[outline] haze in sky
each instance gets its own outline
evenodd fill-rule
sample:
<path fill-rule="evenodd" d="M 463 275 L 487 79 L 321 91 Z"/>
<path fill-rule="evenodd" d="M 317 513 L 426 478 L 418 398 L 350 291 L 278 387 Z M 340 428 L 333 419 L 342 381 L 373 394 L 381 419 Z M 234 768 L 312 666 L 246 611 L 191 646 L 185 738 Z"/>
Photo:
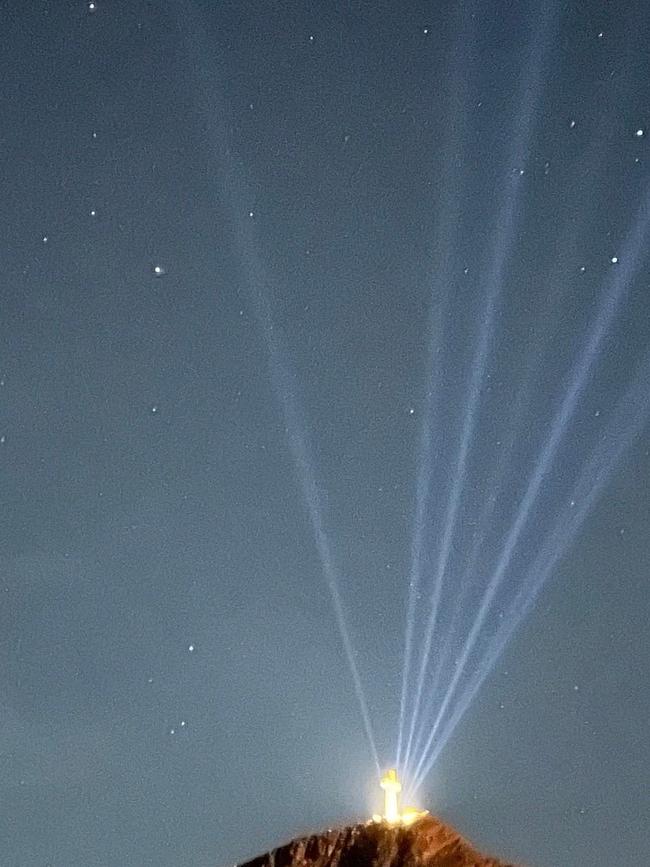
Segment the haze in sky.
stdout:
<path fill-rule="evenodd" d="M 235 864 L 303 832 L 367 818 L 378 807 L 378 772 L 397 765 L 410 795 L 487 851 L 537 867 L 609 867 L 644 863 L 649 850 L 649 777 L 650 367 L 650 8 L 640 2 L 463 0 L 459 2 L 170 0 L 7 0 L 0 10 L 3 183 L 0 343 L 0 865 L 10 867 L 121 867 Z"/>

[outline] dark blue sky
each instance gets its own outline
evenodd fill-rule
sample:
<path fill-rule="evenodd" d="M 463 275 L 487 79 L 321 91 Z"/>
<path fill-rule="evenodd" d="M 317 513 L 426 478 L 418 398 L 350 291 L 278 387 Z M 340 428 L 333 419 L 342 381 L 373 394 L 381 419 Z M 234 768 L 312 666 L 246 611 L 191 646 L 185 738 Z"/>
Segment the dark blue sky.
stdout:
<path fill-rule="evenodd" d="M 232 864 L 304 831 L 365 817 L 375 808 L 376 773 L 340 628 L 344 622 L 382 767 L 396 758 L 410 582 L 417 592 L 406 718 L 408 728 L 433 599 L 438 603 L 416 728 L 426 738 L 443 706 L 419 800 L 483 847 L 538 867 L 609 867 L 647 860 L 650 571 L 648 397 L 650 198 L 650 10 L 641 2 L 206 2 L 8 2 L 0 9 L 3 184 L 0 343 L 0 718 L 2 867 L 123 867 Z M 418 478 L 425 494 L 417 533 Z"/>

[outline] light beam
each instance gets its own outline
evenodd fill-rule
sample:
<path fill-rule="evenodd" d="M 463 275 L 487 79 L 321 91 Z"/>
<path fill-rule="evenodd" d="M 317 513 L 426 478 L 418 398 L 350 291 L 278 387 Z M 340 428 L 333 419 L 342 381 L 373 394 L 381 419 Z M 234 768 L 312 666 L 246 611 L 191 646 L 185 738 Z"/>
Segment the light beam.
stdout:
<path fill-rule="evenodd" d="M 449 291 L 447 287 L 452 281 L 454 266 L 453 246 L 460 219 L 460 190 L 463 185 L 459 170 L 461 161 L 455 144 L 463 140 L 468 100 L 467 83 L 469 76 L 467 69 L 467 46 L 473 43 L 473 2 L 468 9 L 459 8 L 464 19 L 464 27 L 459 22 L 455 48 L 449 76 L 452 92 L 450 103 L 453 107 L 448 125 L 442 164 L 445 169 L 445 182 L 442 186 L 442 201 L 433 248 L 440 257 L 434 284 L 443 288 L 440 301 L 432 300 L 429 316 L 428 372 L 429 376 L 420 432 L 416 479 L 416 500 L 412 541 L 411 545 L 404 655 L 396 753 L 396 767 L 401 768 L 404 731 L 416 617 L 416 606 L 421 580 L 427 513 L 433 475 L 433 456 L 434 420 L 438 407 L 441 382 L 441 353 Z"/>
<path fill-rule="evenodd" d="M 539 323 L 548 321 L 553 313 L 561 306 L 569 284 L 566 280 L 566 259 L 576 246 L 578 230 L 573 220 L 559 228 L 555 246 L 559 251 L 548 283 L 553 289 L 545 297 L 542 311 L 534 315 L 538 325 L 528 346 L 520 380 L 507 427 L 507 440 L 500 452 L 499 457 L 486 488 L 491 494 L 486 499 L 478 521 L 478 529 L 459 582 L 460 594 L 456 602 L 446 638 L 437 656 L 436 664 L 412 751 L 414 755 L 419 757 L 427 728 L 431 723 L 430 715 L 438 696 L 438 690 L 442 674 L 447 664 L 452 640 L 460 614 L 466 610 L 470 578 L 475 574 L 482 545 L 488 530 L 490 519 L 501 496 L 506 482 L 508 469 L 512 469 L 515 446 L 521 435 L 521 425 L 530 402 L 535 374 L 539 369 L 546 336 Z M 577 156 L 576 163 L 582 171 L 575 173 L 573 182 L 567 193 L 567 198 L 577 200 L 584 186 L 583 175 L 589 177 L 597 175 L 606 153 L 602 134 L 590 140 L 586 154 Z"/>
<path fill-rule="evenodd" d="M 485 591 L 480 609 L 469 634 L 462 656 L 436 720 L 415 773 L 418 777 L 434 738 L 441 719 L 445 712 L 475 644 L 490 607 L 514 552 L 519 537 L 526 523 L 545 477 L 549 470 L 570 420 L 598 359 L 601 345 L 626 295 L 643 256 L 650 222 L 650 188 L 644 197 L 635 222 L 628 236 L 613 279 L 601 306 L 578 362 L 572 373 L 564 398 L 554 418 L 549 435 L 537 461 L 512 527 L 507 537 L 497 565 Z"/>
<path fill-rule="evenodd" d="M 523 112 L 516 127 L 512 155 L 512 164 L 520 168 L 510 171 L 497 223 L 493 256 L 487 280 L 485 312 L 472 365 L 465 413 L 459 448 L 443 530 L 437 566 L 433 581 L 429 616 L 426 624 L 421 659 L 417 678 L 414 705 L 406 748 L 406 757 L 408 763 L 420 707 L 433 637 L 436 627 L 442 587 L 448 563 L 462 493 L 465 483 L 467 461 L 475 427 L 482 381 L 491 345 L 495 319 L 500 298 L 507 256 L 512 244 L 517 215 L 516 210 L 533 127 L 534 110 L 539 101 L 543 85 L 543 61 L 555 18 L 555 3 L 549 0 L 544 5 L 529 51 L 529 58 L 522 84 L 520 99 Z"/>
<path fill-rule="evenodd" d="M 197 82 L 197 101 L 202 109 L 213 147 L 216 152 L 224 191 L 231 213 L 234 239 L 245 274 L 244 283 L 250 305 L 266 345 L 271 382 L 282 411 L 290 449 L 312 529 L 325 581 L 329 591 L 339 632 L 359 706 L 364 730 L 376 769 L 380 774 L 380 764 L 366 700 L 345 615 L 329 539 L 324 526 L 322 505 L 305 426 L 299 413 L 294 377 L 289 369 L 286 349 L 272 317 L 267 287 L 270 282 L 253 234 L 249 208 L 246 203 L 252 201 L 244 180 L 245 172 L 232 151 L 223 121 L 224 111 L 218 100 L 219 87 L 215 74 L 209 76 L 205 68 L 205 58 L 209 56 L 203 27 L 193 3 L 188 0 L 181 0 L 182 11 L 178 16 L 178 25 L 185 37 L 184 42 L 192 61 L 192 70 Z"/>
<path fill-rule="evenodd" d="M 550 575 L 567 552 L 613 473 L 646 426 L 650 418 L 650 400 L 648 390 L 650 378 L 650 353 L 640 367 L 632 384 L 615 409 L 609 424 L 574 486 L 570 501 L 576 503 L 576 508 L 565 509 L 556 521 L 552 532 L 527 572 L 516 596 L 510 605 L 505 618 L 497 633 L 491 639 L 481 664 L 475 672 L 469 685 L 437 740 L 435 747 L 415 778 L 414 790 L 419 788 L 494 666 L 506 646 L 530 612 Z"/>

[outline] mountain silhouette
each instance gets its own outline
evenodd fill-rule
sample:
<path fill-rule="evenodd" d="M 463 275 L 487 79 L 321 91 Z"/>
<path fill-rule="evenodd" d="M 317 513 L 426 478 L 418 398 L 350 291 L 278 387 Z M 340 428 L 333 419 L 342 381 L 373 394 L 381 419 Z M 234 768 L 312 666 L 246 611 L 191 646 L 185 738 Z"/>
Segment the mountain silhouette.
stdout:
<path fill-rule="evenodd" d="M 323 833 L 298 838 L 267 853 L 243 863 L 238 867 L 516 867 L 511 864 L 480 854 L 452 828 L 431 815 L 426 815 L 409 825 L 392 825 L 385 822 L 370 822 L 337 829 L 330 829 Z"/>

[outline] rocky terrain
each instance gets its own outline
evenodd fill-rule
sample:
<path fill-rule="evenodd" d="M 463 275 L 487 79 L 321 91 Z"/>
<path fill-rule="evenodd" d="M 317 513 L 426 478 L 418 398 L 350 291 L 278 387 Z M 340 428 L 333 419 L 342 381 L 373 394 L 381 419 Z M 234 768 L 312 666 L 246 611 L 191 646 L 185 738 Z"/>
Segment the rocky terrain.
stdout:
<path fill-rule="evenodd" d="M 516 866 L 480 854 L 453 829 L 428 814 L 409 826 L 392 826 L 385 823 L 369 823 L 355 825 L 297 839 L 240 865 L 240 867 L 512 867 Z"/>

